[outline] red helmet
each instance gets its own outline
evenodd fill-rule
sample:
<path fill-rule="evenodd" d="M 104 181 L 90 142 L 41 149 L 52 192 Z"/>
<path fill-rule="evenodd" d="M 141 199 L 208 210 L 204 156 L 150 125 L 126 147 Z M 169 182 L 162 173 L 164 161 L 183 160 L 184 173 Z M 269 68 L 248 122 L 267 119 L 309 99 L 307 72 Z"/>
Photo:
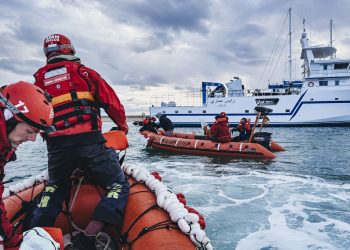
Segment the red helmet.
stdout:
<path fill-rule="evenodd" d="M 226 117 L 226 113 L 224 112 L 222 112 L 218 115 L 221 117 Z"/>
<path fill-rule="evenodd" d="M 54 55 L 61 54 L 69 54 L 74 55 L 75 53 L 75 49 L 72 43 L 66 36 L 59 34 L 53 34 L 51 35 L 50 35 L 44 39 L 43 50 L 47 58 L 48 58 Z"/>
<path fill-rule="evenodd" d="M 34 127 L 44 130 L 51 126 L 53 119 L 53 115 L 54 115 L 52 106 L 43 90 L 33 84 L 24 81 L 20 81 L 15 83 L 8 85 L 2 88 L 0 98 L 0 106 L 6 108 L 13 113 L 16 119 L 25 122 Z"/>

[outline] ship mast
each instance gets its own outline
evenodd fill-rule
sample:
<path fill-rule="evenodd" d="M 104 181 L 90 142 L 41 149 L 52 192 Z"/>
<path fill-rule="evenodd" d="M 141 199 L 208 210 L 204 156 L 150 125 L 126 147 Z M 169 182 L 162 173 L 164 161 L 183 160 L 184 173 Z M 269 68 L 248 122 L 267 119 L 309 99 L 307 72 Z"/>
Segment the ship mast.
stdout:
<path fill-rule="evenodd" d="M 291 21 L 291 13 L 292 9 L 290 7 L 289 9 L 289 82 L 291 85 L 292 77 L 292 48 L 292 37 L 291 24 L 292 26 Z"/>

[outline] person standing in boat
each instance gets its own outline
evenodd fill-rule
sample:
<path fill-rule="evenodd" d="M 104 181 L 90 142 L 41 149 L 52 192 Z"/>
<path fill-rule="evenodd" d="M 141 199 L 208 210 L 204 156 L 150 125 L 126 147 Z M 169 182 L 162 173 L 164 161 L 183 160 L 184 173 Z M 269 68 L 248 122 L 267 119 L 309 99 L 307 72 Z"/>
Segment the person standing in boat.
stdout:
<path fill-rule="evenodd" d="M 15 151 L 20 144 L 27 141 L 35 141 L 38 133 L 41 129 L 47 131 L 53 120 L 53 111 L 52 106 L 47 97 L 42 90 L 30 83 L 22 81 L 5 86 L 0 89 L 0 176 L 0 237 L 6 248 L 18 247 L 22 240 L 22 235 L 17 235 L 13 230 L 9 221 L 6 216 L 6 211 L 2 200 L 2 196 L 4 189 L 4 167 L 8 162 L 16 160 L 16 156 Z"/>
<path fill-rule="evenodd" d="M 155 116 L 159 119 L 159 125 L 158 123 L 157 128 L 163 128 L 165 132 L 165 136 L 172 136 L 174 130 L 174 126 L 171 120 L 164 114 L 160 112 Z"/>
<path fill-rule="evenodd" d="M 143 125 L 139 130 L 139 132 L 147 131 L 152 132 L 157 134 L 158 132 L 156 126 L 154 117 L 151 118 L 150 116 L 146 116 L 144 120 L 143 121 Z"/>
<path fill-rule="evenodd" d="M 246 119 L 247 118 L 242 118 L 239 123 L 237 127 L 237 131 L 239 131 L 239 140 L 241 141 L 248 140 L 251 134 L 251 129 L 250 120 Z"/>
<path fill-rule="evenodd" d="M 219 142 L 221 143 L 226 142 L 230 142 L 231 140 L 230 131 L 228 123 L 228 117 L 227 117 L 225 112 L 221 112 L 220 114 L 215 117 L 216 120 L 214 124 L 211 126 L 210 131 L 210 135 L 209 139 L 215 142 Z"/>
<path fill-rule="evenodd" d="M 59 34 L 53 34 L 44 39 L 43 49 L 48 63 L 34 74 L 36 85 L 42 88 L 52 96 L 52 102 L 54 109 L 54 125 L 58 131 L 49 134 L 46 138 L 48 153 L 48 160 L 49 182 L 33 214 L 31 226 L 52 226 L 57 216 L 62 210 L 62 202 L 70 192 L 70 176 L 77 167 L 81 168 L 92 182 L 105 188 L 106 192 L 94 212 L 92 219 L 84 230 L 74 237 L 74 243 L 75 249 L 95 249 L 96 236 L 106 224 L 120 228 L 122 225 L 124 209 L 126 205 L 129 191 L 129 185 L 118 161 L 118 155 L 114 149 L 105 147 L 105 139 L 102 134 L 101 129 L 102 123 L 100 115 L 100 108 L 103 108 L 119 129 L 127 133 L 128 129 L 124 108 L 112 87 L 95 71 L 81 64 L 80 58 L 76 57 L 74 46 L 66 36 Z"/>

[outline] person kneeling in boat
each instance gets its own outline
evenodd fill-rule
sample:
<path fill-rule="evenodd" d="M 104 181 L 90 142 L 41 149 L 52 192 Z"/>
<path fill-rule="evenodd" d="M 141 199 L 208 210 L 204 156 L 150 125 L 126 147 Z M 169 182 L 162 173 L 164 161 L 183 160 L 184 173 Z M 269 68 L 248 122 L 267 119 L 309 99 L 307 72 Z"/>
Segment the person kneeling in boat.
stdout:
<path fill-rule="evenodd" d="M 228 118 L 224 112 L 223 112 L 214 118 L 216 119 L 215 123 L 211 126 L 210 131 L 210 135 L 209 139 L 215 142 L 219 142 L 221 143 L 226 142 L 230 142 L 231 140 L 230 132 L 228 122 Z"/>
<path fill-rule="evenodd" d="M 104 146 L 106 141 L 101 131 L 102 121 L 99 108 L 103 108 L 119 129 L 127 134 L 128 130 L 124 108 L 114 90 L 96 71 L 81 64 L 80 58 L 76 57 L 74 46 L 66 36 L 59 34 L 53 34 L 44 39 L 43 50 L 46 57 L 46 65 L 38 70 L 34 75 L 36 85 L 44 89 L 53 97 L 54 115 L 54 125 L 57 130 L 46 137 L 48 153 L 48 163 L 49 181 L 35 210 L 31 222 L 31 227 L 39 226 L 53 226 L 58 215 L 62 210 L 62 204 L 64 200 L 70 193 L 71 180 L 70 175 L 79 167 L 93 184 L 103 187 L 106 191 L 94 211 L 91 220 L 84 229 L 75 236 L 72 242 L 75 249 L 96 249 L 96 237 L 106 225 L 111 225 L 117 228 L 122 228 L 123 216 L 129 193 L 129 184 L 121 168 L 117 152 L 112 148 Z"/>
<path fill-rule="evenodd" d="M 27 141 L 35 141 L 38 133 L 41 129 L 47 131 L 53 120 L 53 111 L 52 106 L 47 97 L 42 90 L 30 83 L 24 82 L 19 82 L 0 88 L 0 176 L 0 235 L 6 248 L 19 246 L 22 240 L 22 236 L 15 233 L 9 221 L 6 216 L 6 211 L 2 200 L 2 196 L 4 189 L 4 167 L 8 162 L 16 160 L 15 151 L 20 144 Z"/>
<path fill-rule="evenodd" d="M 243 141 L 248 140 L 251 134 L 251 131 L 250 120 L 245 118 L 242 118 L 240 121 L 240 122 L 237 127 L 237 131 L 239 131 L 239 141 Z"/>
<path fill-rule="evenodd" d="M 157 134 L 158 132 L 156 128 L 155 119 L 153 116 L 152 118 L 148 116 L 147 115 L 143 121 L 143 125 L 139 130 L 139 132 L 147 131 L 152 132 Z"/>
<path fill-rule="evenodd" d="M 163 128 L 165 132 L 165 136 L 172 136 L 174 130 L 174 126 L 172 122 L 169 118 L 166 117 L 166 115 L 160 112 L 155 116 L 159 119 L 159 125 L 157 125 L 157 128 Z"/>

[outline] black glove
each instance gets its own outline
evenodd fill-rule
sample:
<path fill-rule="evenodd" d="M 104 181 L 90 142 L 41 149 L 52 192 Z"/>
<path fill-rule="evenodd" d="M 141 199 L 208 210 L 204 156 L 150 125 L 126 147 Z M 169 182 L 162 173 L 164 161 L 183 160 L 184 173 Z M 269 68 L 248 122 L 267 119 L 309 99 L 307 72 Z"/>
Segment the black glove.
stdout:
<path fill-rule="evenodd" d="M 83 232 L 81 232 L 74 236 L 75 237 L 71 240 L 73 244 L 72 249 L 77 250 L 97 250 L 96 245 L 96 237 L 94 236 L 88 236 Z"/>
<path fill-rule="evenodd" d="M 119 127 L 113 127 L 109 130 L 111 131 L 120 130 Z"/>

